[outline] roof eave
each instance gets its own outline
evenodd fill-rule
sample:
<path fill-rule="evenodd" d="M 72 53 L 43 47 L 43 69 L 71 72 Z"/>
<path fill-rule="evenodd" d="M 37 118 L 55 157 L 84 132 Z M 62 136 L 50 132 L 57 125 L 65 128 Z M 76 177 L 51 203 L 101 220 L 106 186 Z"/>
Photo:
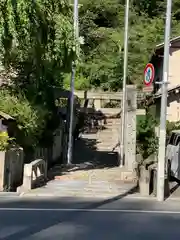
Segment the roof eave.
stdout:
<path fill-rule="evenodd" d="M 170 44 L 172 44 L 177 41 L 180 41 L 180 36 L 176 36 L 178 37 L 173 38 L 170 40 Z M 164 41 L 163 43 L 156 45 L 156 50 L 160 50 L 160 49 L 164 48 Z"/>

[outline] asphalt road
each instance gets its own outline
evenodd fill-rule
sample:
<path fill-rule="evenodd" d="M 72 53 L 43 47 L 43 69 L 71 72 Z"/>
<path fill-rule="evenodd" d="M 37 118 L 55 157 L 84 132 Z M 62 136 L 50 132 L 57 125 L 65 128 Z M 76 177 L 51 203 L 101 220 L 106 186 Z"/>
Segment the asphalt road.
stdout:
<path fill-rule="evenodd" d="M 91 200 L 87 201 L 80 199 L 33 199 L 5 198 L 0 200 L 0 239 L 9 240 L 18 240 L 22 239 L 27 240 L 77 240 L 120 240 L 129 240 L 127 239 L 136 240 L 152 240 L 161 239 L 165 240 L 180 239 L 180 202 L 168 202 L 160 204 L 154 201 L 125 199 L 121 200 L 95 201 Z"/>

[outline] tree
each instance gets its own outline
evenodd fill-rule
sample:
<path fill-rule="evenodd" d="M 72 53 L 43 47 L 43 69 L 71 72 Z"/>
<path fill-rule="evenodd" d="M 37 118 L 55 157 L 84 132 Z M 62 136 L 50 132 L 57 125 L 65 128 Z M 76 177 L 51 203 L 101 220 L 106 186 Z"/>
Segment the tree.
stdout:
<path fill-rule="evenodd" d="M 158 43 L 163 42 L 163 37 L 164 37 L 163 33 L 164 25 L 163 20 L 158 18 L 150 19 L 143 16 L 140 16 L 134 23 L 130 28 L 129 39 L 129 57 L 128 61 L 129 67 L 128 65 L 129 74 L 131 81 L 137 84 L 141 84 L 142 86 L 143 73 L 145 65 L 150 61 L 153 54 L 155 48 Z"/>
<path fill-rule="evenodd" d="M 111 1 L 107 0 L 96 1 L 82 0 L 82 5 L 80 9 L 80 33 L 85 39 L 85 44 L 82 49 L 84 53 L 82 67 L 82 72 L 88 80 L 92 88 L 101 88 L 105 90 L 117 90 L 121 88 L 123 69 L 123 54 L 124 16 L 125 0 L 116 1 L 118 0 Z M 145 65 L 149 62 L 154 51 L 156 45 L 164 41 L 164 20 L 166 8 L 166 1 L 154 0 L 135 0 L 130 3 L 129 25 L 129 43 L 128 66 L 128 83 L 134 83 L 142 86 L 143 78 L 143 73 Z M 172 36 L 176 36 L 179 35 L 179 1 L 173 1 L 173 10 L 172 14 L 173 18 L 172 25 Z"/>
<path fill-rule="evenodd" d="M 71 65 L 71 60 L 76 57 L 75 51 L 75 44 L 73 39 L 72 22 L 72 10 L 67 1 L 49 0 L 38 0 L 34 1 L 16 0 L 2 0 L 0 4 L 1 18 L 0 22 L 1 37 L 0 56 L 6 69 L 16 72 L 14 83 L 18 83 L 32 101 L 33 94 L 33 101 L 37 101 L 45 102 L 47 106 L 51 106 L 53 91 L 50 90 L 52 86 L 62 87 L 65 79 L 65 85 L 69 87 L 67 80 L 69 76 Z M 80 36 L 83 36 L 85 44 L 82 47 L 81 55 L 76 77 L 76 87 L 80 89 L 85 88 L 101 88 L 105 90 L 117 90 L 121 88 L 123 71 L 123 48 L 125 0 L 80 0 L 81 6 L 79 10 Z M 154 51 L 156 45 L 162 42 L 164 38 L 164 30 L 166 5 L 166 1 L 154 0 L 133 0 L 130 5 L 129 26 L 129 44 L 128 67 L 128 83 L 134 83 L 142 86 L 143 73 L 144 67 L 150 59 Z M 179 0 L 174 0 L 172 8 L 172 37 L 179 35 Z"/>
<path fill-rule="evenodd" d="M 72 23 L 70 13 L 71 11 L 68 5 L 64 1 L 52 0 L 27 1 L 21 0 L 12 1 L 8 0 L 1 1 L 1 11 L 2 15 L 1 20 L 3 29 L 2 40 L 3 57 L 2 60 L 7 69 L 11 67 L 16 73 L 14 83 L 24 89 L 31 99 L 33 91 L 34 98 L 42 96 L 44 91 L 51 86 L 62 86 L 62 73 L 70 71 L 71 61 L 74 55 L 74 44 L 72 36 Z"/>
<path fill-rule="evenodd" d="M 148 158 L 151 154 L 153 154 L 157 153 L 158 145 L 158 137 L 156 136 L 155 129 L 157 122 L 152 115 L 148 112 L 145 117 L 138 122 L 137 127 L 137 137 L 136 135 L 137 143 L 138 153 L 140 153 L 144 159 Z"/>
<path fill-rule="evenodd" d="M 165 12 L 166 2 L 167 1 L 153 0 L 133 0 L 133 5 L 135 8 L 139 16 L 140 15 L 147 14 L 148 18 L 152 18 L 157 17 L 161 15 Z"/>
<path fill-rule="evenodd" d="M 107 0 L 104 0 L 99 2 L 95 1 L 91 2 L 89 1 L 81 1 L 82 5 L 80 9 L 80 34 L 85 38 L 85 43 L 82 49 L 84 54 L 83 58 L 83 62 L 81 65 L 81 71 L 87 80 L 88 77 L 91 86 L 96 88 L 99 87 L 103 88 L 105 90 L 111 89 L 116 90 L 121 87 L 122 73 L 122 54 L 121 50 L 122 46 L 122 35 L 120 29 L 117 29 L 124 23 L 120 19 L 122 20 L 122 13 L 119 9 L 123 10 L 123 6 L 116 0 L 111 1 Z"/>
<path fill-rule="evenodd" d="M 9 78 L 11 84 L 10 85 L 14 95 L 22 95 L 25 97 L 26 101 L 21 103 L 25 105 L 28 100 L 33 112 L 37 106 L 47 112 L 48 110 L 48 116 L 45 125 L 43 123 L 44 129 L 50 129 L 52 134 L 54 128 L 56 128 L 59 122 L 57 115 L 56 107 L 54 101 L 54 87 L 62 88 L 63 84 L 64 74 L 70 72 L 72 59 L 76 59 L 76 44 L 73 37 L 72 10 L 67 1 L 61 0 L 38 0 L 34 1 L 16 0 L 2 0 L 0 4 L 0 28 L 1 32 L 0 51 L 0 62 L 2 62 L 4 70 Z"/>
<path fill-rule="evenodd" d="M 25 147 L 30 146 L 35 147 L 38 143 L 46 124 L 46 120 L 48 117 L 48 112 L 41 108 L 41 106 L 32 106 L 26 98 L 25 96 L 21 95 L 15 96 L 12 91 L 4 90 L 4 89 L 0 91 L 0 111 L 7 113 L 15 119 L 18 128 L 17 132 L 15 127 L 13 131 L 15 132 L 16 142 L 17 143 L 21 146 Z"/>

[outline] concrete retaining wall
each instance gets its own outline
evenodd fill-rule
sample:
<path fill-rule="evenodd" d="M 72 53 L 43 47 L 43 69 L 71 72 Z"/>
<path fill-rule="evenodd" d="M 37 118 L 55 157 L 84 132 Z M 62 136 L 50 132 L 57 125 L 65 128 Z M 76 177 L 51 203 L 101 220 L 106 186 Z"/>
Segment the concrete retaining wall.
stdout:
<path fill-rule="evenodd" d="M 0 152 L 0 191 L 9 191 L 14 189 L 18 186 L 22 184 L 23 174 L 24 157 L 22 148 L 13 148 L 15 149 L 11 149 L 5 152 Z"/>

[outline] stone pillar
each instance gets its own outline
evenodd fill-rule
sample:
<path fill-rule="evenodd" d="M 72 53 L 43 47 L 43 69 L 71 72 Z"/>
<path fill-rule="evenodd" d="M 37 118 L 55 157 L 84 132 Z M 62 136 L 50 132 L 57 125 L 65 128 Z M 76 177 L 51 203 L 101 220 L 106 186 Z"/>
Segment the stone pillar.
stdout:
<path fill-rule="evenodd" d="M 100 109 L 101 107 L 101 99 L 95 99 L 94 102 L 95 109 Z"/>
<path fill-rule="evenodd" d="M 127 105 L 128 105 L 126 109 L 127 109 L 126 118 L 126 124 L 127 124 L 125 136 L 125 166 L 127 169 L 128 170 L 133 171 L 135 163 L 136 163 L 136 118 L 137 100 L 137 92 L 135 86 L 130 85 L 132 86 L 127 86 Z"/>

